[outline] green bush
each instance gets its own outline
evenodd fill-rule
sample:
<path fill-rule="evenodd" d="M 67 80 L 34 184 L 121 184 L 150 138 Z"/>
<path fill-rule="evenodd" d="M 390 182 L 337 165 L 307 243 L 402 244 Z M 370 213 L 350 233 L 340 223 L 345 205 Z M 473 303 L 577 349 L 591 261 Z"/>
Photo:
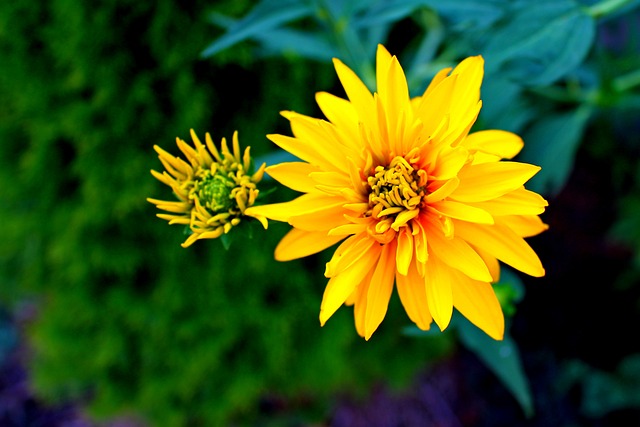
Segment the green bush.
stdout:
<path fill-rule="evenodd" d="M 162 169 L 151 146 L 157 144 L 175 153 L 174 137 L 187 139 L 190 127 L 200 135 L 209 130 L 216 141 L 239 128 L 241 145 L 251 145 L 253 154 L 266 154 L 271 146 L 263 135 L 284 130 L 286 122 L 276 113 L 283 109 L 313 112 L 313 91 L 328 88 L 334 79 L 331 68 L 294 59 L 287 61 L 254 59 L 242 44 L 209 61 L 197 59 L 200 51 L 216 33 L 203 19 L 209 2 L 160 2 L 55 0 L 50 2 L 1 2 L 0 7 L 0 97 L 0 180 L 2 239 L 0 243 L 0 276 L 4 301 L 33 300 L 39 310 L 29 329 L 33 383 L 39 395 L 52 400 L 85 399 L 93 415 L 106 418 L 124 413 L 142 417 L 157 426 L 214 425 L 229 421 L 249 422 L 259 416 L 258 401 L 262 395 L 309 396 L 317 411 L 326 411 L 327 396 L 334 390 L 355 390 L 382 376 L 403 379 L 447 347 L 447 337 L 421 340 L 380 332 L 366 345 L 354 332 L 350 310 L 341 311 L 321 330 L 317 317 L 325 280 L 322 275 L 325 254 L 283 265 L 275 262 L 271 252 L 286 228 L 274 223 L 261 238 L 235 243 L 227 253 L 217 241 L 199 242 L 187 250 L 178 245 L 185 239 L 179 227 L 154 218 L 155 210 L 145 197 L 169 198 L 168 190 L 149 175 L 149 168 Z M 216 3 L 216 9 L 231 14 L 244 13 L 252 2 L 228 1 Z M 399 328 L 408 322 L 400 310 L 393 310 L 382 329 Z"/>

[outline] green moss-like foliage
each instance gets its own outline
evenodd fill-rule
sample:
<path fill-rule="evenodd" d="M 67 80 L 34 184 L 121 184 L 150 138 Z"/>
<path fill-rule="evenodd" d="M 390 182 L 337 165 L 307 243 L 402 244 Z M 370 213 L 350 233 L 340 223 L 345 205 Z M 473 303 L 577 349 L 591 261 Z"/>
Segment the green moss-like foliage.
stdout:
<path fill-rule="evenodd" d="M 39 311 L 30 329 L 32 353 L 30 368 L 38 395 L 54 400 L 83 399 L 96 417 L 133 414 L 157 426 L 218 425 L 234 420 L 248 423 L 260 416 L 258 401 L 261 396 L 308 396 L 322 417 L 329 394 L 357 389 L 380 377 L 403 379 L 424 363 L 447 342 L 403 338 L 397 331 L 408 322 L 401 310 L 392 308 L 380 331 L 367 344 L 356 335 L 350 310 L 342 309 L 321 330 L 317 317 L 325 281 L 321 269 L 328 254 L 283 264 L 274 261 L 271 252 L 287 227 L 275 224 L 252 240 L 234 242 L 228 253 L 218 241 L 197 242 L 192 248 L 182 249 L 182 230 L 154 217 L 155 209 L 145 197 L 170 198 L 165 187 L 150 176 L 149 169 L 162 170 L 152 144 L 176 153 L 174 137 L 188 138 L 189 127 L 201 136 L 208 130 L 216 141 L 239 128 L 241 145 L 251 145 L 253 155 L 266 154 L 272 147 L 263 135 L 273 132 L 289 132 L 277 112 L 285 108 L 312 113 L 313 91 L 331 87 L 332 69 L 304 62 L 256 61 L 240 46 L 214 60 L 201 61 L 197 55 L 214 34 L 203 18 L 209 2 L 160 2 L 54 0 L 50 2 L 0 2 L 0 163 L 1 230 L 0 261 L 1 296 L 9 302 L 31 297 Z M 244 13 L 250 2 L 223 1 L 216 6 L 230 13 Z"/>

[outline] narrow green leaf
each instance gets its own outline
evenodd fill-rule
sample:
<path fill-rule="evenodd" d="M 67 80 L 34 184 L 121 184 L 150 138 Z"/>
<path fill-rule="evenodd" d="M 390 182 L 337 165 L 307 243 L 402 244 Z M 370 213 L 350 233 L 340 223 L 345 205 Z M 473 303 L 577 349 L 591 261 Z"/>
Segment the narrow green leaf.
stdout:
<path fill-rule="evenodd" d="M 393 1 L 378 2 L 368 9 L 367 12 L 353 20 L 353 26 L 361 28 L 398 21 L 406 17 L 419 7 L 426 7 L 427 0 L 391 0 Z"/>
<path fill-rule="evenodd" d="M 451 0 L 447 1 L 437 0 L 426 0 L 425 3 L 436 11 L 454 27 L 467 29 L 472 27 L 478 29 L 487 28 L 503 17 L 509 3 L 507 0 Z"/>
<path fill-rule="evenodd" d="M 314 33 L 285 28 L 279 28 L 258 34 L 255 38 L 261 46 L 262 52 L 266 55 L 293 53 L 301 57 L 326 62 L 330 62 L 333 57 L 339 56 L 339 52 L 325 39 L 321 33 Z"/>
<path fill-rule="evenodd" d="M 312 7 L 305 3 L 294 0 L 262 0 L 244 17 L 231 25 L 228 20 L 218 14 L 211 17 L 212 23 L 225 26 L 228 26 L 225 34 L 209 45 L 201 54 L 202 57 L 210 57 L 218 52 L 246 39 L 253 37 L 261 33 L 309 15 L 313 13 Z"/>
<path fill-rule="evenodd" d="M 523 369 L 519 351 L 516 344 L 507 333 L 502 341 L 495 341 L 465 319 L 456 323 L 458 331 L 462 343 L 479 357 L 485 364 L 500 380 L 518 402 L 527 418 L 534 414 L 534 405 L 528 380 Z"/>

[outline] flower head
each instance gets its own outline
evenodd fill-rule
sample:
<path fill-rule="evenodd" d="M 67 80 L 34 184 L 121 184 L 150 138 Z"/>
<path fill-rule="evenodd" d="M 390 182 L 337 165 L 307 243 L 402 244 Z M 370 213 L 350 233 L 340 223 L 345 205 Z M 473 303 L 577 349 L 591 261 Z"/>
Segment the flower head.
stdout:
<path fill-rule="evenodd" d="M 233 136 L 233 153 L 229 150 L 226 140 L 222 139 L 221 153 L 217 150 L 208 132 L 206 136 L 206 146 L 200 142 L 194 131 L 190 130 L 194 148 L 177 137 L 177 145 L 187 159 L 188 163 L 180 158 L 175 157 L 156 145 L 154 148 L 166 170 L 162 173 L 151 170 L 153 176 L 170 187 L 179 200 L 175 201 L 166 201 L 149 198 L 147 200 L 168 213 L 160 213 L 156 215 L 172 224 L 182 224 L 190 226 L 191 233 L 182 246 L 187 247 L 199 239 L 216 238 L 230 231 L 232 227 L 239 224 L 247 209 L 253 205 L 259 193 L 256 185 L 262 178 L 265 168 L 265 163 L 254 174 L 250 172 L 251 167 L 250 146 L 241 155 L 237 132 Z M 257 214 L 252 216 L 257 219 L 267 228 L 266 217 Z"/>
<path fill-rule="evenodd" d="M 284 185 L 304 193 L 293 201 L 251 208 L 249 212 L 291 224 L 293 228 L 281 241 L 274 252 L 277 260 L 289 260 L 313 254 L 342 241 L 326 266 L 325 276 L 329 279 L 321 304 L 320 321 L 322 326 L 342 304 L 354 305 L 355 329 L 368 340 L 384 318 L 395 282 L 402 303 L 409 317 L 421 329 L 428 330 L 433 319 L 442 330 L 448 326 L 454 307 L 494 339 L 501 339 L 504 332 L 504 316 L 491 284 L 499 280 L 499 260 L 531 276 L 544 276 L 544 270 L 538 257 L 523 238 L 540 233 L 548 227 L 538 218 L 548 204 L 539 194 L 524 189 L 524 185 L 540 168 L 532 165 L 500 160 L 513 158 L 523 146 L 522 140 L 511 132 L 488 130 L 468 134 L 481 108 L 480 87 L 483 75 L 483 59 L 478 56 L 465 59 L 454 69 L 444 69 L 436 75 L 422 96 L 410 99 L 405 75 L 397 59 L 380 45 L 377 52 L 377 92 L 372 94 L 352 70 L 335 58 L 334 65 L 348 99 L 318 92 L 316 99 L 327 120 L 316 119 L 292 112 L 282 113 L 290 122 L 294 136 L 268 135 L 271 141 L 304 161 L 269 166 L 267 173 Z"/>

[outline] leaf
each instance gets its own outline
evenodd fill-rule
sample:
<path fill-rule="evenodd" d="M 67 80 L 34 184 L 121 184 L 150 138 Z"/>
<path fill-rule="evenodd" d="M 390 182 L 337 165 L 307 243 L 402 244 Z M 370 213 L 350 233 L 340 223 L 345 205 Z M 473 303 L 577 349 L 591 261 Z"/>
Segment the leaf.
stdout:
<path fill-rule="evenodd" d="M 503 17 L 507 6 L 509 2 L 504 0 L 451 0 L 447 1 L 437 0 L 426 0 L 426 3 L 452 25 L 459 29 L 464 28 L 466 29 L 471 28 L 480 29 L 487 28 Z"/>
<path fill-rule="evenodd" d="M 523 369 L 519 352 L 516 344 L 506 332 L 503 341 L 495 341 L 465 319 L 456 323 L 461 342 L 470 350 L 476 354 L 484 363 L 500 380 L 518 402 L 527 417 L 531 417 L 534 412 L 533 400 L 528 380 Z"/>
<path fill-rule="evenodd" d="M 302 57 L 320 61 L 330 62 L 333 57 L 339 56 L 339 52 L 326 40 L 322 38 L 322 34 L 307 32 L 286 28 L 278 28 L 260 34 L 255 36 L 256 40 L 262 45 L 263 51 L 266 55 L 290 53 L 292 52 Z"/>
<path fill-rule="evenodd" d="M 498 0 L 489 1 L 471 0 L 451 0 L 447 1 L 435 0 L 394 0 L 390 1 L 378 2 L 361 17 L 353 23 L 360 27 L 364 27 L 376 24 L 395 22 L 408 16 L 417 9 L 427 7 L 435 11 L 454 25 L 461 26 L 477 25 L 484 27 L 488 26 L 500 18 L 503 14 L 503 7 L 504 1 Z"/>
<path fill-rule="evenodd" d="M 579 385 L 581 393 L 580 412 L 590 418 L 601 418 L 612 412 L 640 407 L 640 353 L 633 353 L 622 359 L 614 371 L 609 370 L 605 371 L 594 368 L 577 359 L 565 362 L 561 370 L 561 375 L 557 381 L 557 385 L 561 393 L 565 394 Z"/>
<path fill-rule="evenodd" d="M 574 0 L 544 0 L 532 6 L 531 2 L 521 2 L 505 25 L 492 32 L 483 52 L 487 62 L 488 72 L 501 72 L 513 79 L 528 85 L 548 85 L 563 77 L 583 62 L 593 43 L 595 34 L 595 20 Z"/>
<path fill-rule="evenodd" d="M 428 0 L 391 0 L 393 1 L 378 2 L 367 10 L 367 12 L 361 16 L 352 20 L 355 27 L 362 28 L 374 25 L 385 24 L 398 21 L 408 16 L 415 10 L 421 7 L 426 7 Z"/>
<path fill-rule="evenodd" d="M 212 43 L 201 53 L 201 57 L 209 57 L 237 43 L 292 21 L 308 16 L 314 12 L 310 5 L 294 0 L 262 0 L 244 17 L 232 24 L 224 17 L 218 14 L 212 15 L 210 19 L 212 23 L 227 27 L 227 32 L 222 36 Z"/>
<path fill-rule="evenodd" d="M 485 128 L 500 129 L 518 133 L 535 117 L 537 112 L 529 99 L 523 95 L 523 86 L 507 79 L 503 76 L 498 74 L 487 79 L 483 82 L 482 91 L 483 106 L 480 114 L 480 118 Z"/>
<path fill-rule="evenodd" d="M 582 138 L 586 125 L 591 114 L 591 107 L 583 106 L 572 112 L 564 112 L 544 117 L 534 124 L 530 130 L 524 133 L 525 144 L 523 150 L 519 156 L 519 160 L 541 166 L 542 170 L 528 182 L 527 187 L 536 192 L 551 196 L 557 194 L 565 184 L 568 179 L 574 163 L 576 153 Z"/>

